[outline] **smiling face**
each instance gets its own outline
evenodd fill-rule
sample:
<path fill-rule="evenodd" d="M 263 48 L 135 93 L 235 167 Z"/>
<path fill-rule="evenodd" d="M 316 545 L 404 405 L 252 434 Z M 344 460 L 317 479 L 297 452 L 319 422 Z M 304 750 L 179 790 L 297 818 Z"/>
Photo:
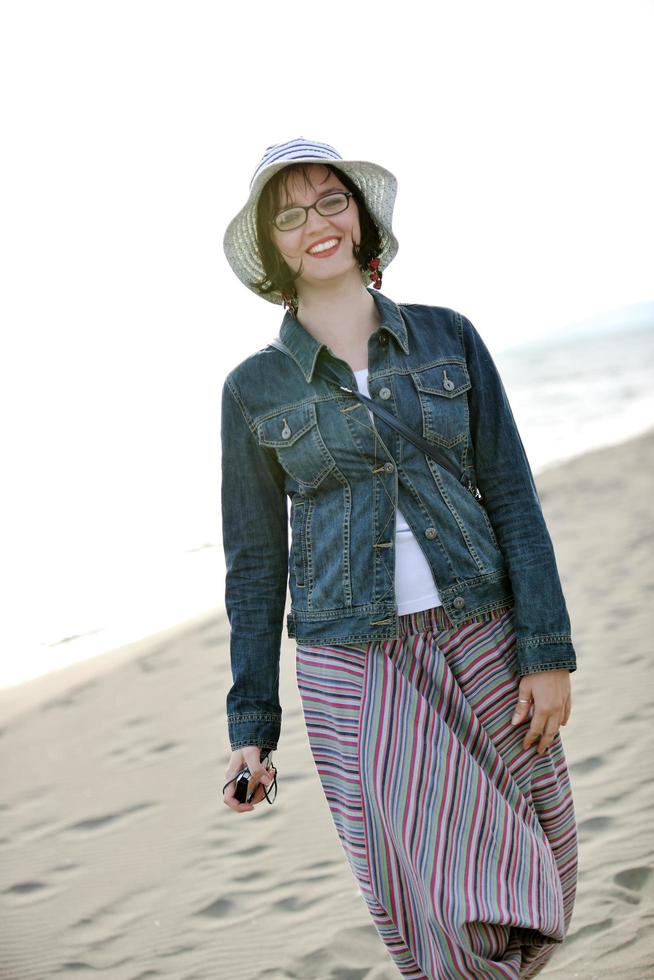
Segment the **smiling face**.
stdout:
<path fill-rule="evenodd" d="M 358 207 L 354 198 L 350 198 L 348 208 L 338 214 L 329 216 L 320 215 L 315 209 L 309 210 L 306 222 L 298 228 L 290 231 L 281 231 L 273 225 L 271 229 L 271 240 L 291 270 L 296 273 L 302 267 L 302 273 L 296 281 L 298 292 L 306 285 L 326 283 L 336 278 L 353 275 L 360 279 L 358 266 L 353 253 L 353 245 L 360 243 L 361 235 Z M 285 187 L 281 189 L 279 210 L 296 205 L 310 206 L 330 192 L 349 190 L 338 177 L 323 165 L 317 164 L 308 167 L 306 180 L 301 172 L 291 173 Z"/>

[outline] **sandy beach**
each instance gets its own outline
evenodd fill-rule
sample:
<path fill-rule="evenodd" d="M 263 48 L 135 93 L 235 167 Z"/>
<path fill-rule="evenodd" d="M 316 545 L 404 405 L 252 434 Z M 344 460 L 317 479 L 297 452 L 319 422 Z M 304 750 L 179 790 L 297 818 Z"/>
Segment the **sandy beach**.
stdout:
<path fill-rule="evenodd" d="M 0 694 L 0 729 L 3 764 L 0 843 L 0 980 L 52 980 L 58 978 L 125 980 L 396 980 L 399 976 L 373 926 L 337 838 L 308 745 L 295 677 L 294 642 L 283 636 L 281 698 L 284 711 L 281 741 L 274 757 L 279 773 L 279 795 L 273 807 L 264 802 L 252 812 L 238 815 L 223 805 L 221 789 L 229 753 L 224 700 L 229 685 L 228 624 L 224 615 L 208 615 L 140 642 Z M 654 585 L 652 472 L 654 456 L 654 429 L 640 437 L 580 456 L 536 478 L 554 545 L 571 618 L 579 669 L 572 676 L 573 715 L 561 734 L 571 773 L 578 822 L 580 857 L 578 897 L 569 935 L 541 977 L 636 980 L 654 976 L 653 768 L 654 686 L 652 681 Z"/>

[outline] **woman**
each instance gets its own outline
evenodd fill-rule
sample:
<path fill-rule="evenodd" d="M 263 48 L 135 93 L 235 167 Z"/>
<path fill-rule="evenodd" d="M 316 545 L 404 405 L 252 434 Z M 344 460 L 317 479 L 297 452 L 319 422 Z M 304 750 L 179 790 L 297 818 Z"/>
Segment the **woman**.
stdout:
<path fill-rule="evenodd" d="M 376 289 L 398 246 L 390 226 L 397 182 L 389 172 L 372 163 L 344 160 L 327 145 L 299 139 L 268 148 L 255 173 L 247 203 L 228 227 L 223 246 L 237 277 L 264 299 L 287 306 L 278 345 L 268 345 L 231 370 L 224 384 L 222 410 L 222 513 L 233 686 L 226 697 L 231 748 L 224 802 L 239 813 L 251 809 L 265 797 L 272 773 L 259 761 L 264 751 L 276 749 L 282 720 L 278 694 L 280 643 L 289 574 L 291 597 L 287 634 L 296 638 L 297 676 L 311 749 L 340 840 L 387 951 L 405 978 L 534 977 L 567 933 L 576 890 L 577 844 L 574 805 L 559 729 L 570 716 L 570 673 L 577 668 L 567 609 L 533 477 L 501 380 L 485 344 L 467 317 L 447 308 L 395 303 Z M 441 454 L 442 466 L 354 396 L 357 389 L 399 418 Z M 238 803 L 234 795 L 235 777 L 247 765 L 252 802 Z M 287 497 L 292 532 L 289 556 Z"/>

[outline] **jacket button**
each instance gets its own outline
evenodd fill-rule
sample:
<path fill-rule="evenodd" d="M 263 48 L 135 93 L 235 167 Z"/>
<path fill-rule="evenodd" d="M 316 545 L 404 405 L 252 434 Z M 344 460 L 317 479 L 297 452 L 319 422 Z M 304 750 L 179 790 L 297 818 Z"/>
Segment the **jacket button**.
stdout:
<path fill-rule="evenodd" d="M 393 463 L 389 461 L 384 464 L 384 469 L 386 473 L 391 473 L 394 471 L 395 467 Z"/>
<path fill-rule="evenodd" d="M 424 533 L 426 538 L 433 539 L 437 537 L 437 531 L 432 525 L 426 528 Z"/>
<path fill-rule="evenodd" d="M 382 387 L 379 392 L 380 397 L 385 400 L 391 397 L 391 390 L 387 387 Z"/>
<path fill-rule="evenodd" d="M 465 598 L 461 596 L 456 596 L 453 601 L 453 606 L 458 609 L 465 607 Z"/>
<path fill-rule="evenodd" d="M 382 331 L 379 336 L 379 343 L 383 345 L 387 342 L 387 338 L 386 333 Z"/>

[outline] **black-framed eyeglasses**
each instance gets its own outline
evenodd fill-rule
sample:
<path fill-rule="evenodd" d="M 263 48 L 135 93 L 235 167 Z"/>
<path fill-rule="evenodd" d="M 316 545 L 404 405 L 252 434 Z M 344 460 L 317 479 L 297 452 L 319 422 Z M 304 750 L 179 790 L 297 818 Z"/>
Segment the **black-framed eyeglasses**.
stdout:
<path fill-rule="evenodd" d="M 295 206 L 279 211 L 270 221 L 280 231 L 290 231 L 299 228 L 307 221 L 309 211 L 315 209 L 317 213 L 323 216 L 331 216 L 345 211 L 349 205 L 349 200 L 353 196 L 352 192 L 332 192 L 323 196 L 311 206 Z"/>

